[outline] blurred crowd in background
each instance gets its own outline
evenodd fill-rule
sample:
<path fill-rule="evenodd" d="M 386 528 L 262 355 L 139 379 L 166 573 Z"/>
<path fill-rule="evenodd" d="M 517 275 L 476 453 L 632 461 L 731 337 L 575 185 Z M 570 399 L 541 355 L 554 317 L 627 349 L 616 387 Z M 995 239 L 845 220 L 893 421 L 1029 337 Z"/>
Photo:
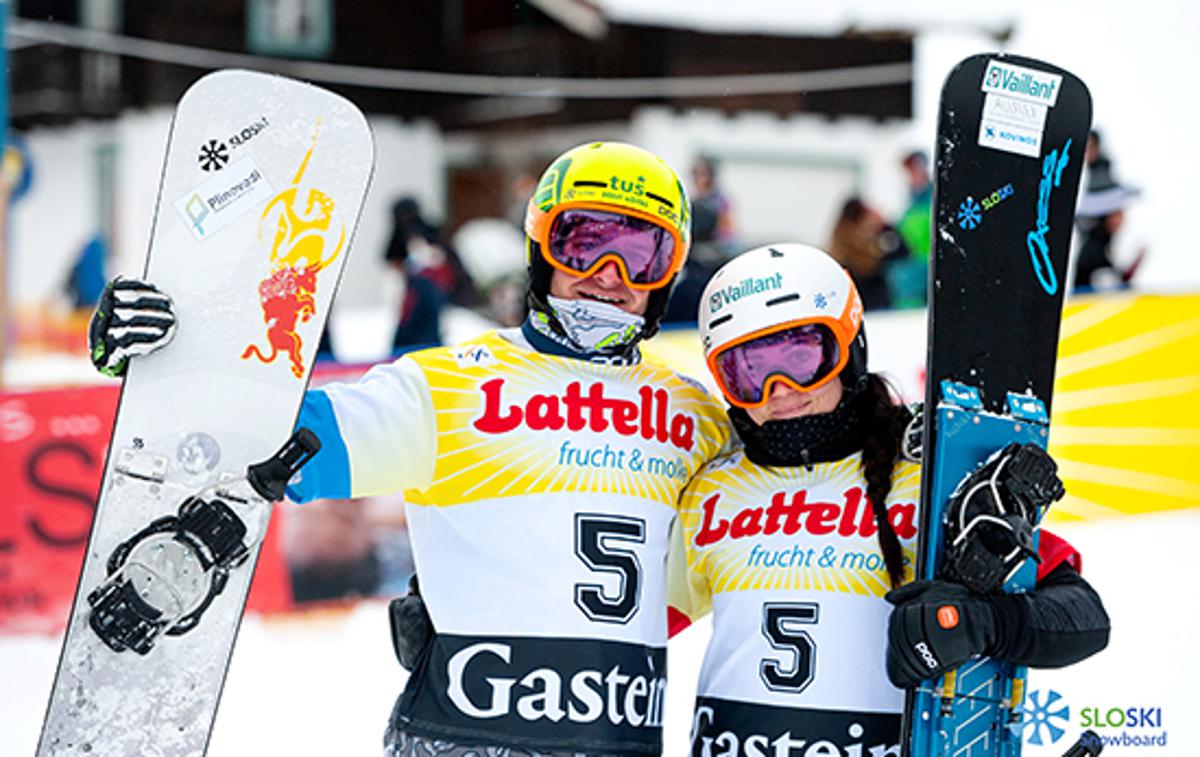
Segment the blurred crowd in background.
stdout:
<path fill-rule="evenodd" d="M 505 101 L 494 92 L 402 90 L 343 82 L 344 93 L 375 117 L 380 149 L 373 203 L 354 245 L 354 257 L 372 262 L 347 277 L 319 347 L 315 382 L 361 375 L 366 352 L 350 343 L 362 330 L 338 329 L 349 309 L 362 308 L 389 333 L 371 360 L 450 342 L 489 327 L 515 327 L 526 318 L 524 213 L 547 157 L 574 140 L 617 137 L 650 143 L 683 177 L 692 200 L 692 246 L 666 311 L 665 328 L 694 328 L 702 291 L 715 270 L 740 252 L 776 239 L 823 246 L 851 273 L 869 311 L 924 308 L 929 276 L 935 165 L 915 135 L 929 134 L 933 100 L 960 41 L 970 51 L 1011 42 L 1013 21 L 1005 10 L 966 8 L 961 26 L 946 32 L 946 11 L 876 19 L 874 8 L 824 9 L 848 18 L 823 26 L 811 11 L 769 9 L 728 24 L 694 29 L 702 8 L 680 8 L 666 25 L 628 16 L 619 3 L 425 3 L 390 11 L 345 3 L 300 25 L 312 4 L 282 2 L 296 13 L 257 16 L 258 2 L 213 4 L 186 14 L 154 3 L 121 15 L 110 2 L 22 3 L 13 20 L 20 47 L 11 48 L 13 134 L 39 140 L 40 199 L 30 192 L 35 152 L 15 136 L 6 158 L 10 207 L 25 204 L 10 226 L 23 273 L 39 267 L 55 274 L 11 276 L 31 317 L 17 313 L 9 329 L 16 352 L 30 345 L 79 357 L 70 381 L 92 378 L 82 347 L 88 316 L 110 277 L 142 263 L 138 239 L 158 157 L 145 143 L 159 129 L 137 109 L 171 104 L 197 73 L 175 63 L 181 53 L 210 56 L 213 67 L 226 65 L 229 50 L 370 66 L 402 79 L 406 68 L 460 73 L 564 75 L 558 87 L 568 94 L 579 77 L 615 81 L 654 74 L 673 84 L 739 72 L 716 89 L 602 99 L 528 93 Z M 326 501 L 286 510 L 282 535 L 297 601 L 400 593 L 412 571 L 401 495 L 367 501 Z M 1085 190 L 1079 204 L 1072 291 L 1129 287 L 1146 251 L 1114 255 L 1129 206 L 1140 192 L 1122 183 L 1100 133 L 1093 133 L 1086 154 Z M 842 66 L 842 84 L 806 82 L 786 91 L 760 87 L 756 75 L 825 73 Z M 89 25 L 128 34 L 129 56 L 93 49 L 92 37 L 74 34 Z M 53 182 L 67 175 L 90 178 L 96 191 L 72 196 Z M 48 132 L 83 118 L 113 118 L 113 129 Z M 61 328 L 47 321 L 58 313 L 41 300 L 50 288 L 71 310 Z M 132 43 L 161 36 L 175 46 L 157 60 Z M 1054 29 L 1054 51 L 1062 44 L 1057 27 L 1039 16 L 1026 27 L 1035 49 L 1041 28 Z M 863 22 L 893 31 L 882 35 L 860 33 Z M 55 236 L 60 227 L 85 229 L 84 234 Z M 294 31 L 291 49 L 271 48 Z M 403 14 L 404 23 L 383 23 L 390 13 Z M 57 266 L 42 253 L 60 249 Z M 715 2 L 705 12 L 725 13 Z"/>
<path fill-rule="evenodd" d="M 383 250 L 359 250 L 357 255 L 376 254 L 384 258 L 393 293 L 392 356 L 447 341 L 444 323 L 450 311 L 473 313 L 482 323 L 503 327 L 518 326 L 526 317 L 523 215 L 540 167 L 531 167 L 511 181 L 505 217 L 468 219 L 450 234 L 411 196 L 399 197 L 391 204 L 390 235 Z M 414 568 L 406 537 L 402 496 L 360 501 L 322 501 L 292 510 L 284 521 L 283 543 L 297 603 L 401 593 Z M 904 176 L 908 197 L 888 204 L 905 209 L 890 219 L 868 198 L 854 194 L 843 199 L 823 245 L 852 274 L 867 310 L 908 309 L 925 307 L 931 242 L 933 191 L 930 156 L 918 149 L 905 154 L 895 168 Z M 1114 263 L 1112 250 L 1129 204 L 1140 192 L 1120 182 L 1099 132 L 1092 132 L 1087 148 L 1084 187 L 1078 206 L 1073 292 L 1129 287 L 1145 253 L 1144 248 L 1123 268 Z M 691 252 L 667 308 L 665 328 L 694 328 L 704 284 L 721 265 L 748 247 L 739 234 L 738 198 L 722 188 L 720 162 L 701 156 L 688 170 L 693 214 Z M 104 245 L 97 239 L 85 244 L 64 285 L 67 298 L 83 315 L 97 299 L 108 275 Z M 318 359 L 337 362 L 339 346 L 328 328 L 321 338 Z"/>
<path fill-rule="evenodd" d="M 449 234 L 412 196 L 396 198 L 391 208 L 391 235 L 384 250 L 358 252 L 381 255 L 391 276 L 396 306 L 391 341 L 393 354 L 444 343 L 443 317 L 448 307 L 470 311 L 490 323 L 506 328 L 520 324 L 526 315 L 523 222 L 525 206 L 534 188 L 536 171 L 521 173 L 508 189 L 513 199 L 504 218 L 471 218 Z M 826 240 L 806 240 L 823 246 L 853 275 L 867 310 L 919 308 L 925 306 L 931 240 L 933 188 L 929 155 L 917 149 L 905 155 L 897 167 L 906 180 L 908 194 L 899 217 L 887 218 L 870 199 L 855 194 L 844 198 Z M 1092 131 L 1087 147 L 1084 186 L 1078 207 L 1072 282 L 1074 293 L 1129 287 L 1146 254 L 1145 248 L 1137 250 L 1132 260 L 1120 267 L 1114 261 L 1113 248 L 1129 205 L 1141 192 L 1120 182 L 1098 131 Z M 700 296 L 709 277 L 725 262 L 751 245 L 740 239 L 737 215 L 738 199 L 721 188 L 719 163 L 702 156 L 690 168 L 693 215 L 691 252 L 672 296 L 665 319 L 667 326 L 694 326 Z M 73 307 L 84 312 L 96 302 L 109 274 L 104 242 L 100 236 L 86 241 L 64 282 L 64 294 Z M 328 330 L 322 337 L 319 356 L 327 360 L 338 360 L 338 347 Z"/>
<path fill-rule="evenodd" d="M 447 308 L 464 308 L 503 328 L 519 325 L 526 315 L 523 229 L 524 209 L 534 185 L 534 173 L 523 173 L 511 184 L 512 202 L 505 218 L 473 219 L 449 234 L 425 212 L 414 197 L 397 198 L 392 207 L 392 232 L 382 255 L 394 277 L 398 304 L 391 344 L 394 353 L 444 343 L 443 315 Z M 852 274 L 868 311 L 925 307 L 931 241 L 933 188 L 929 155 L 917 149 L 905 155 L 897 168 L 905 176 L 908 192 L 901 215 L 889 219 L 869 199 L 856 195 L 845 197 L 826 239 L 818 241 Z M 1117 267 L 1112 258 L 1113 241 L 1122 226 L 1127 206 L 1140 192 L 1119 182 L 1099 132 L 1092 132 L 1087 149 L 1085 187 L 1078 208 L 1074 292 L 1128 287 L 1146 252 L 1144 248 L 1127 266 Z M 700 296 L 709 278 L 721 265 L 748 246 L 740 240 L 737 217 L 738 199 L 721 188 L 719 163 L 702 156 L 690 168 L 693 214 L 691 251 L 668 306 L 665 324 L 686 327 L 695 325 Z M 323 357 L 337 359 L 337 346 L 326 332 L 320 351 Z M 76 303 L 99 294 L 94 283 L 87 289 L 76 287 Z M 83 256 L 97 255 L 89 247 Z"/>
<path fill-rule="evenodd" d="M 465 223 L 458 234 L 448 235 L 425 214 L 415 198 L 399 198 L 392 207 L 392 233 L 383 254 L 400 292 L 392 341 L 393 355 L 443 342 L 442 315 L 450 308 L 466 309 L 501 327 L 518 326 L 526 316 L 523 253 L 494 249 L 498 245 L 522 248 L 524 210 L 535 181 L 534 174 L 522 174 L 512 185 L 513 202 L 507 217 Z M 402 497 L 398 496 L 359 501 L 324 501 L 303 506 L 286 520 L 284 544 L 297 602 L 402 593 L 414 567 L 406 538 Z M 925 307 L 931 242 L 933 190 L 928 154 L 912 150 L 899 162 L 909 190 L 903 214 L 889 219 L 862 196 L 845 197 L 824 245 L 853 275 L 867 310 L 908 309 Z M 1128 287 L 1145 252 L 1141 250 L 1130 265 L 1119 269 L 1111 258 L 1112 241 L 1121 228 L 1126 207 L 1140 192 L 1119 182 L 1098 132 L 1092 132 L 1087 151 L 1087 169 L 1077 220 L 1074 292 Z M 744 250 L 738 234 L 737 199 L 721 189 L 719 164 L 702 157 L 690 167 L 693 246 L 667 309 L 666 328 L 694 328 L 702 291 L 710 276 L 724 263 Z M 336 346 L 326 331 L 320 348 L 326 359 L 336 359 Z"/>

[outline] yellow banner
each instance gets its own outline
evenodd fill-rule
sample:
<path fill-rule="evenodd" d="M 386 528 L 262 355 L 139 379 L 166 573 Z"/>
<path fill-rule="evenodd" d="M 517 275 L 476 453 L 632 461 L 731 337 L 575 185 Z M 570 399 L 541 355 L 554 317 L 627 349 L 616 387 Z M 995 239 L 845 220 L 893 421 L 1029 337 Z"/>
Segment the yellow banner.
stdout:
<path fill-rule="evenodd" d="M 1200 295 L 1155 295 L 1111 294 L 1072 298 L 1065 307 L 1060 342 L 1050 446 L 1067 488 L 1067 496 L 1050 510 L 1050 520 L 1064 521 L 1200 507 Z M 646 344 L 646 357 L 665 363 L 715 389 L 704 362 L 695 330 L 665 332 Z M 918 370 L 925 357 L 923 353 L 911 355 L 912 365 L 881 365 L 872 359 L 872 370 L 903 376 Z M 913 344 L 923 344 L 924 315 L 903 321 L 899 331 L 912 330 Z M 867 314 L 869 332 L 873 316 L 901 320 L 890 314 Z"/>
<path fill-rule="evenodd" d="M 1200 506 L 1200 295 L 1108 295 L 1073 299 L 1066 307 L 1060 340 L 1050 446 L 1069 494 L 1050 511 L 1059 520 L 1161 511 Z"/>

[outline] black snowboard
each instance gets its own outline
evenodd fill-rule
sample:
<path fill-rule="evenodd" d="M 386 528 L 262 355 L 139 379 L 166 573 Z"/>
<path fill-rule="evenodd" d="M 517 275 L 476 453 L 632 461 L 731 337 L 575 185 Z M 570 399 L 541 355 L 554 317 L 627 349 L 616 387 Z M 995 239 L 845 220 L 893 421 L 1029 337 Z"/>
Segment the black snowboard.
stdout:
<path fill-rule="evenodd" d="M 969 57 L 954 68 L 943 86 L 936 145 L 933 250 L 931 259 L 922 497 L 923 521 L 918 548 L 917 578 L 941 578 L 945 551 L 944 510 L 950 494 L 961 479 L 990 455 L 1012 441 L 1046 445 L 1057 348 L 1075 204 L 1091 116 L 1090 95 L 1082 82 L 1066 71 L 1040 61 L 1010 55 L 986 54 Z M 1027 723 L 1021 720 L 1025 669 L 996 661 L 975 659 L 941 679 L 927 681 L 908 697 L 902 736 L 904 752 L 911 755 L 1019 755 Z M 1006 591 L 1028 591 L 1036 579 L 1036 567 L 1029 559 L 1004 586 Z M 1040 735 L 1030 731 L 1031 744 Z"/>

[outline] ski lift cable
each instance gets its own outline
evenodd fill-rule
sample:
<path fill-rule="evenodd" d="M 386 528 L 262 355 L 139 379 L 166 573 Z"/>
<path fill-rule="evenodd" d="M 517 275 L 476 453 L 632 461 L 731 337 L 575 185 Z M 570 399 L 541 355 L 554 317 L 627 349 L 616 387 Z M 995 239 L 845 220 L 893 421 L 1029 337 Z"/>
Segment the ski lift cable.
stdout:
<path fill-rule="evenodd" d="M 52 22 L 12 19 L 7 28 L 10 49 L 14 39 L 26 43 L 54 44 L 83 50 L 206 69 L 235 67 L 272 72 L 323 83 L 391 90 L 497 97 L 533 97 L 575 99 L 596 99 L 710 97 L 855 89 L 912 83 L 913 64 L 902 62 L 813 71 L 661 78 L 570 78 L 527 76 L 505 76 L 406 70 L 275 58 L 132 37 Z"/>

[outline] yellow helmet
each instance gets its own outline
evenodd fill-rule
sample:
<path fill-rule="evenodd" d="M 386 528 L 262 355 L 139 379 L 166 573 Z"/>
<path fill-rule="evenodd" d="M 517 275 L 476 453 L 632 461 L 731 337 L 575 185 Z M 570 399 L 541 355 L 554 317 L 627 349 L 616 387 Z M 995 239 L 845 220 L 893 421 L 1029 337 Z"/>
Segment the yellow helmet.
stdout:
<path fill-rule="evenodd" d="M 633 288 L 653 291 L 646 311 L 643 338 L 656 332 L 674 281 L 685 263 L 690 245 L 691 206 L 682 183 L 673 169 L 658 156 L 634 145 L 618 142 L 594 142 L 571 149 L 552 162 L 542 176 L 527 207 L 524 224 L 530 277 L 530 307 L 551 315 L 545 299 L 549 291 L 549 280 L 554 268 L 576 276 L 589 276 L 611 259 L 616 262 L 626 284 Z M 553 254 L 555 221 L 569 211 L 592 211 L 601 214 L 615 214 L 656 234 L 659 260 L 652 265 L 634 265 L 618 250 L 603 250 L 583 264 L 567 262 Z"/>

